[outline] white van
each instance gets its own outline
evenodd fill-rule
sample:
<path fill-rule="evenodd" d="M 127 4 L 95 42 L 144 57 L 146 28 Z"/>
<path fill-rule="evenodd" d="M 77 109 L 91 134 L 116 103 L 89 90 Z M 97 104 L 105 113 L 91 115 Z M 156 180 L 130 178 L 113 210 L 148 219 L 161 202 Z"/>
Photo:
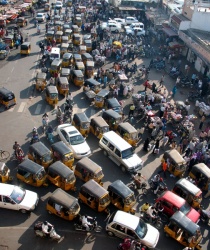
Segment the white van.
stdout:
<path fill-rule="evenodd" d="M 60 48 L 54 47 L 52 47 L 50 55 L 50 61 L 53 61 L 55 59 L 60 59 Z"/>
<path fill-rule="evenodd" d="M 107 156 L 119 166 L 121 166 L 121 168 L 123 172 L 127 171 L 132 173 L 141 169 L 142 169 L 143 163 L 142 159 L 139 157 L 137 155 L 134 151 L 133 147 L 117 134 L 113 131 L 109 131 L 109 132 L 104 133 L 102 137 L 99 142 L 99 146 L 104 150 L 104 154 Z"/>

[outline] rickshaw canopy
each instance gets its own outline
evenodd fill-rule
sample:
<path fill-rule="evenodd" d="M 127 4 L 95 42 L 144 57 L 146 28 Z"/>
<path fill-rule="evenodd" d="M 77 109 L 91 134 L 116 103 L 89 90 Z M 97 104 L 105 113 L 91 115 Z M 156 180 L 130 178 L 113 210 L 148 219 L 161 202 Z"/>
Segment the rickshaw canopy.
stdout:
<path fill-rule="evenodd" d="M 100 90 L 97 94 L 96 97 L 103 97 L 103 98 L 108 96 L 109 94 L 109 90 L 104 89 Z"/>
<path fill-rule="evenodd" d="M 21 50 L 28 50 L 30 48 L 31 44 L 30 42 L 25 42 L 21 44 Z"/>
<path fill-rule="evenodd" d="M 77 68 L 82 69 L 80 68 L 84 69 L 85 67 L 83 62 L 77 62 L 76 60 L 76 64 Z"/>
<path fill-rule="evenodd" d="M 190 236 L 194 236 L 195 235 L 197 230 L 200 230 L 200 228 L 197 224 L 193 222 L 186 216 L 181 212 L 180 211 L 176 211 L 178 212 L 174 213 L 170 219 L 171 222 L 176 224 L 180 228 L 187 232 Z"/>
<path fill-rule="evenodd" d="M 97 199 L 99 199 L 103 196 L 109 193 L 108 192 L 107 190 L 106 190 L 102 187 L 95 181 L 91 179 L 92 180 L 90 180 L 83 185 L 82 184 L 81 190 L 83 190 L 89 194 Z"/>
<path fill-rule="evenodd" d="M 4 37 L 4 40 L 14 40 L 14 36 L 12 35 L 8 35 Z"/>
<path fill-rule="evenodd" d="M 76 28 L 78 30 L 79 29 L 78 25 L 72 25 L 73 32 Z"/>
<path fill-rule="evenodd" d="M 69 83 L 67 77 L 58 77 L 58 82 L 61 84 L 69 85 Z"/>
<path fill-rule="evenodd" d="M 91 89 L 96 86 L 100 87 L 101 83 L 92 78 L 88 78 L 90 79 L 86 79 L 84 85 L 85 86 L 89 85 L 89 86 Z"/>
<path fill-rule="evenodd" d="M 0 98 L 3 99 L 5 98 L 8 99 L 11 97 L 13 97 L 10 99 L 14 98 L 14 93 L 13 92 L 9 90 L 4 87 L 0 88 Z"/>
<path fill-rule="evenodd" d="M 69 45 L 68 43 L 62 43 L 61 46 L 61 51 L 62 49 L 63 48 L 68 49 Z"/>
<path fill-rule="evenodd" d="M 115 181 L 111 184 L 108 186 L 108 191 L 111 192 L 109 191 L 113 192 L 119 196 L 123 199 L 125 199 L 129 196 L 134 194 L 134 192 L 120 180 L 117 180 Z"/>
<path fill-rule="evenodd" d="M 49 153 L 50 151 L 43 143 L 39 141 L 40 142 L 33 143 L 35 144 L 30 145 L 29 150 L 29 151 L 33 151 L 36 152 L 37 155 L 42 156 L 43 156 Z"/>
<path fill-rule="evenodd" d="M 104 119 L 100 116 L 96 117 L 93 117 L 91 120 L 91 122 L 95 123 L 98 127 L 108 127 L 109 129 L 109 126 Z"/>
<path fill-rule="evenodd" d="M 49 174 L 50 172 L 60 176 L 63 178 L 67 179 L 71 176 L 74 176 L 74 172 L 68 167 L 61 162 L 59 161 L 54 162 L 53 164 L 49 166 L 48 170 Z"/>
<path fill-rule="evenodd" d="M 81 159 L 77 162 L 76 167 L 78 167 L 82 169 L 82 168 L 88 171 L 88 172 L 95 173 L 100 170 L 102 170 L 102 168 L 96 163 L 87 157 L 85 157 Z"/>
<path fill-rule="evenodd" d="M 68 68 L 62 68 L 61 71 L 60 75 L 61 74 L 63 76 L 69 76 L 70 74 L 70 69 Z"/>
<path fill-rule="evenodd" d="M 66 53 L 63 55 L 63 59 L 71 59 L 73 55 L 71 54 L 73 53 Z"/>
<path fill-rule="evenodd" d="M 55 35 L 58 36 L 62 36 L 63 35 L 63 31 L 57 31 Z"/>
<path fill-rule="evenodd" d="M 79 48 L 80 51 L 84 51 L 82 50 L 86 51 L 86 46 L 84 45 L 80 45 Z"/>
<path fill-rule="evenodd" d="M 65 29 L 65 34 L 71 34 L 72 33 L 72 29 Z"/>
<path fill-rule="evenodd" d="M 74 39 L 79 40 L 81 36 L 79 35 L 81 34 L 74 34 L 73 37 Z"/>
<path fill-rule="evenodd" d="M 94 67 L 94 61 L 87 61 L 86 64 L 87 67 Z"/>
<path fill-rule="evenodd" d="M 44 170 L 44 167 L 28 159 L 25 160 L 18 165 L 18 169 L 21 169 L 27 172 L 32 174 L 36 174 L 39 173 L 39 172 Z"/>
<path fill-rule="evenodd" d="M 73 54 L 73 58 L 77 61 L 78 60 L 82 61 L 82 58 L 80 54 Z"/>
<path fill-rule="evenodd" d="M 128 79 L 126 75 L 124 74 L 118 74 L 118 79 L 121 81 L 128 81 Z"/>
<path fill-rule="evenodd" d="M 92 54 L 91 56 L 89 53 L 83 53 L 82 56 L 83 58 L 89 60 L 87 59 L 91 59 L 92 62 L 93 60 Z"/>
<path fill-rule="evenodd" d="M 180 188 L 189 192 L 189 193 L 195 196 L 199 195 L 200 193 L 201 195 L 201 191 L 198 187 L 188 180 L 184 178 L 183 178 L 179 180 L 178 180 L 175 185 L 176 186 L 182 187 Z"/>
<path fill-rule="evenodd" d="M 89 39 L 85 39 L 84 42 L 86 46 L 88 45 L 92 45 L 92 41 Z M 89 53 L 88 52 L 88 54 L 89 54 Z"/>
<path fill-rule="evenodd" d="M 56 151 L 62 155 L 65 155 L 72 152 L 70 148 L 67 146 L 66 145 L 66 144 L 61 141 L 57 142 L 51 145 L 51 148 L 55 151 Z"/>
<path fill-rule="evenodd" d="M 169 157 L 171 159 L 172 159 L 173 162 L 179 165 L 187 163 L 186 162 L 184 159 L 176 149 L 172 149 L 172 150 L 165 151 L 164 156 Z"/>
<path fill-rule="evenodd" d="M 107 106 L 112 109 L 116 111 L 117 112 L 121 111 L 118 109 L 120 108 L 121 110 L 121 105 L 120 104 L 116 98 L 110 98 L 108 99 L 107 100 Z"/>
<path fill-rule="evenodd" d="M 203 163 L 199 163 L 197 164 L 192 167 L 192 170 L 195 169 L 197 170 L 209 179 L 210 179 L 210 169 Z"/>
<path fill-rule="evenodd" d="M 48 30 L 46 36 L 54 36 L 54 30 Z"/>
<path fill-rule="evenodd" d="M 73 74 L 77 77 L 84 77 L 84 76 L 81 70 L 73 70 Z"/>
<path fill-rule="evenodd" d="M 44 79 L 42 80 L 46 80 L 47 74 L 42 72 L 38 72 L 37 75 L 36 79 L 37 77 L 37 80 L 41 79 L 40 80 Z"/>
<path fill-rule="evenodd" d="M 46 89 L 49 94 L 57 94 L 58 96 L 58 91 L 56 87 L 54 86 L 47 86 L 47 88 Z M 33 145 L 34 145 L 34 144 L 33 143 Z"/>
<path fill-rule="evenodd" d="M 91 34 L 85 34 L 83 37 L 84 40 L 88 40 L 92 42 L 91 39 Z"/>
<path fill-rule="evenodd" d="M 82 123 L 84 122 L 85 124 L 86 122 L 90 123 L 90 121 L 88 117 L 87 117 L 85 113 L 75 113 L 73 119 L 74 121 L 76 119 Z"/>
<path fill-rule="evenodd" d="M 61 65 L 62 61 L 63 60 L 61 60 L 57 58 L 53 60 L 51 64 L 51 66 L 59 67 Z"/>
<path fill-rule="evenodd" d="M 69 41 L 69 37 L 65 35 L 63 36 L 62 37 L 62 41 L 67 41 L 68 42 Z"/>
<path fill-rule="evenodd" d="M 64 24 L 63 26 L 64 30 L 70 29 L 70 25 L 68 24 Z"/>
<path fill-rule="evenodd" d="M 104 111 L 105 114 L 111 117 L 112 117 L 117 120 L 117 119 L 121 119 L 122 117 L 120 114 L 115 111 L 111 109 Z"/>
<path fill-rule="evenodd" d="M 128 122 L 122 122 L 124 123 L 120 123 L 118 126 L 118 127 L 123 129 L 123 130 L 128 132 L 129 133 L 135 133 L 138 131 Z"/>

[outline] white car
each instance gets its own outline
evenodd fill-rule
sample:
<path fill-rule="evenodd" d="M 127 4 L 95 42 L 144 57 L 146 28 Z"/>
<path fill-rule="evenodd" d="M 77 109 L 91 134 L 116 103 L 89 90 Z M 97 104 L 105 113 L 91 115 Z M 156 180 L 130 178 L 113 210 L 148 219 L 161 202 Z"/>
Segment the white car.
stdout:
<path fill-rule="evenodd" d="M 120 32 L 121 30 L 121 25 L 117 23 L 111 23 L 107 22 L 109 23 L 102 23 L 101 27 L 103 31 L 104 30 L 105 30 L 113 32 Z"/>
<path fill-rule="evenodd" d="M 57 1 L 55 4 L 55 8 L 58 9 L 62 8 L 63 6 L 62 1 Z"/>
<path fill-rule="evenodd" d="M 122 25 L 124 25 L 125 21 L 125 19 L 118 18 L 114 18 L 114 20 L 118 23 Z"/>
<path fill-rule="evenodd" d="M 129 25 L 133 23 L 140 22 L 134 17 L 127 17 L 126 16 L 124 25 Z"/>
<path fill-rule="evenodd" d="M 9 209 L 21 211 L 22 213 L 26 213 L 28 211 L 33 211 L 37 205 L 39 200 L 37 193 L 27 190 L 26 190 L 21 187 L 13 185 L 0 183 L 0 208 L 4 208 Z"/>
<path fill-rule="evenodd" d="M 132 29 L 135 28 L 139 28 L 144 29 L 144 24 L 140 22 L 136 22 L 138 23 L 133 23 L 129 26 L 124 27 L 127 28 L 128 28 L 128 27 Z"/>
<path fill-rule="evenodd" d="M 132 28 L 134 29 L 127 28 L 126 30 L 126 34 L 129 35 L 137 35 L 138 36 L 145 35 L 145 30 L 144 30 L 140 28 Z"/>
<path fill-rule="evenodd" d="M 46 18 L 45 14 L 43 13 L 37 13 L 36 18 L 37 21 L 40 22 L 44 22 Z"/>
<path fill-rule="evenodd" d="M 63 142 L 72 150 L 75 158 L 77 159 L 81 159 L 81 158 L 90 156 L 91 152 L 89 145 L 87 143 L 84 138 L 81 134 L 73 125 L 67 124 L 63 124 L 58 126 L 57 131 L 58 135 Z"/>
<path fill-rule="evenodd" d="M 127 213 L 123 211 L 116 211 L 118 212 L 114 213 L 110 216 L 106 226 L 106 230 L 109 236 L 116 236 L 124 239 L 128 237 L 136 240 L 141 242 L 149 248 L 155 248 L 159 240 L 159 232 L 157 229 L 150 225 L 146 223 L 138 217 L 134 215 Z"/>

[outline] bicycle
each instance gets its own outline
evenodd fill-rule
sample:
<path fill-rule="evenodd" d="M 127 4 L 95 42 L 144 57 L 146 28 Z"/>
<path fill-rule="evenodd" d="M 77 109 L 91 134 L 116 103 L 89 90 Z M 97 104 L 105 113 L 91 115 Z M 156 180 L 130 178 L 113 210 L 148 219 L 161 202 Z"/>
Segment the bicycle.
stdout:
<path fill-rule="evenodd" d="M 10 153 L 8 151 L 0 150 L 0 161 L 5 161 L 10 157 Z"/>

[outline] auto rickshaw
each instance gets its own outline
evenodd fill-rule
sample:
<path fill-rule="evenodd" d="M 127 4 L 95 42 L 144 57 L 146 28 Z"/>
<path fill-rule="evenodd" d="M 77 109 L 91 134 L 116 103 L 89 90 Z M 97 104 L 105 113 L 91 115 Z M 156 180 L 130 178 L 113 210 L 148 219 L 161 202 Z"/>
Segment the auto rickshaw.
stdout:
<path fill-rule="evenodd" d="M 120 114 L 122 113 L 122 107 L 119 102 L 116 98 L 109 98 L 105 103 L 105 108 L 107 109 L 111 109 L 115 111 Z"/>
<path fill-rule="evenodd" d="M 46 78 L 47 77 L 46 73 L 40 72 L 38 74 L 37 72 L 36 81 L 36 90 L 43 91 L 45 88 L 47 83 Z"/>
<path fill-rule="evenodd" d="M 69 83 L 67 78 L 65 77 L 58 77 L 56 85 L 58 90 L 58 93 L 62 95 L 64 95 L 65 98 L 66 96 L 69 91 Z"/>
<path fill-rule="evenodd" d="M 131 146 L 136 147 L 138 142 L 139 142 L 138 131 L 129 123 L 127 122 L 123 122 L 118 125 L 116 133 L 120 135 L 124 140 L 128 142 Z"/>
<path fill-rule="evenodd" d="M 120 122 L 121 124 L 122 120 L 122 116 L 118 113 L 115 111 L 111 109 L 109 110 L 103 111 L 102 116 L 103 119 L 109 124 L 109 128 L 112 130 L 117 130 L 117 128 Z"/>
<path fill-rule="evenodd" d="M 11 49 L 13 48 L 15 44 L 14 40 L 14 36 L 12 35 L 7 35 L 9 36 L 5 36 L 4 39 L 4 43 L 8 45 Z"/>
<path fill-rule="evenodd" d="M 61 53 L 60 51 L 61 55 L 65 55 L 63 54 L 68 53 L 69 44 L 67 43 L 62 43 L 60 49 Z"/>
<path fill-rule="evenodd" d="M 17 170 L 17 179 L 30 185 L 38 187 L 43 186 L 48 186 L 46 182 L 47 175 L 43 166 L 41 166 L 38 164 L 28 159 L 26 159 L 18 165 Z"/>
<path fill-rule="evenodd" d="M 79 52 L 78 53 L 82 55 L 84 53 L 86 53 L 86 46 L 84 45 L 79 45 Z"/>
<path fill-rule="evenodd" d="M 72 33 L 72 29 L 66 29 L 64 32 L 65 36 L 68 36 L 68 39 L 71 39 Z"/>
<path fill-rule="evenodd" d="M 98 212 L 102 212 L 103 211 L 108 212 L 107 206 L 108 207 L 110 203 L 110 199 L 108 191 L 105 189 L 95 181 L 92 179 L 90 180 L 81 186 L 79 194 L 79 200 Z"/>
<path fill-rule="evenodd" d="M 39 141 L 40 142 L 33 143 L 35 144 L 30 145 L 28 155 L 28 159 L 29 159 L 46 168 L 53 163 L 52 153 L 43 143 Z"/>
<path fill-rule="evenodd" d="M 82 56 L 82 60 L 85 65 L 86 65 L 86 64 L 88 61 L 93 62 L 94 61 L 92 55 L 89 54 L 89 53 L 85 53 L 80 56 Z"/>
<path fill-rule="evenodd" d="M 0 163 L 0 182 L 5 183 L 6 183 L 13 180 L 13 177 L 10 176 L 10 170 L 6 165 L 5 163 L 1 162 Z"/>
<path fill-rule="evenodd" d="M 197 186 L 201 188 L 201 190 L 207 191 L 208 189 L 208 185 L 210 181 L 210 169 L 203 163 L 199 163 L 195 165 L 194 165 L 191 170 L 189 174 L 190 177 L 196 182 Z"/>
<path fill-rule="evenodd" d="M 50 11 L 50 4 L 49 3 L 45 3 L 44 6 L 44 11 L 48 11 L 46 12 Z"/>
<path fill-rule="evenodd" d="M 66 4 L 67 4 L 68 7 L 71 7 L 72 5 L 72 0 L 67 0 Z"/>
<path fill-rule="evenodd" d="M 170 218 L 169 224 L 164 227 L 164 231 L 167 237 L 171 237 L 186 247 L 189 247 L 193 249 L 202 249 L 201 245 L 199 243 L 201 242 L 202 238 L 199 225 L 193 222 L 186 216 L 182 213 L 182 212 L 178 211 L 177 212 L 173 214 Z"/>
<path fill-rule="evenodd" d="M 87 86 L 88 87 L 90 91 L 91 90 L 94 91 L 96 94 L 101 91 L 101 83 L 92 78 L 88 78 L 90 79 L 86 79 L 84 84 L 83 91 L 86 91 Z"/>
<path fill-rule="evenodd" d="M 74 20 L 75 25 L 78 25 L 76 26 L 81 27 L 82 23 L 82 21 L 81 17 L 76 16 Z"/>
<path fill-rule="evenodd" d="M 47 202 L 46 209 L 47 210 L 49 214 L 54 214 L 58 216 L 63 219 L 71 221 L 77 217 L 80 211 L 80 206 L 77 199 L 64 191 L 63 189 L 57 188 L 52 194 L 49 198 Z"/>
<path fill-rule="evenodd" d="M 90 126 L 90 132 L 96 136 L 97 136 L 98 139 L 102 139 L 101 138 L 104 133 L 109 131 L 109 126 L 104 119 L 100 116 L 96 117 L 95 117 L 91 119 Z"/>
<path fill-rule="evenodd" d="M 82 58 L 80 54 L 75 54 L 74 52 L 73 57 L 73 63 L 75 66 L 76 62 L 82 62 Z"/>
<path fill-rule="evenodd" d="M 101 89 L 103 90 L 99 90 L 101 91 L 97 93 L 95 97 L 95 107 L 99 108 L 103 108 L 109 96 L 109 90 L 105 89 Z"/>
<path fill-rule="evenodd" d="M 81 70 L 84 76 L 85 72 L 85 67 L 83 63 L 84 62 L 76 62 L 75 65 L 75 69 L 77 70 Z"/>
<path fill-rule="evenodd" d="M 66 144 L 61 141 L 60 141 L 51 145 L 51 149 L 53 156 L 54 161 L 60 161 L 65 165 L 69 167 L 71 169 L 73 169 L 74 157 L 73 153 L 69 147 L 65 145 Z"/>
<path fill-rule="evenodd" d="M 84 44 L 86 47 L 87 52 L 91 52 L 92 50 L 92 41 L 90 40 L 84 40 Z"/>
<path fill-rule="evenodd" d="M 80 132 L 84 137 L 87 137 L 90 131 L 90 121 L 89 119 L 84 112 L 82 113 L 75 113 L 73 117 L 72 125 L 74 125 Z"/>
<path fill-rule="evenodd" d="M 65 31 L 68 29 L 70 29 L 70 24 L 66 23 L 63 25 L 63 30 L 65 35 Z"/>
<path fill-rule="evenodd" d="M 55 107 L 55 106 L 58 102 L 58 91 L 56 87 L 57 86 L 47 86 L 46 89 L 46 101 L 51 105 Z"/>
<path fill-rule="evenodd" d="M 58 30 L 55 34 L 55 37 L 56 43 L 61 43 L 63 34 L 63 31 Z"/>
<path fill-rule="evenodd" d="M 174 187 L 172 191 L 173 192 L 183 198 L 194 208 L 198 209 L 200 208 L 200 204 L 202 200 L 202 191 L 195 185 L 190 181 L 188 179 L 182 178 L 176 182 Z"/>
<path fill-rule="evenodd" d="M 72 53 L 64 53 L 62 61 L 62 67 L 69 67 L 71 65 L 72 61 L 72 55 L 73 57 Z"/>
<path fill-rule="evenodd" d="M 87 61 L 86 63 L 85 70 L 86 76 L 89 78 L 93 76 L 94 74 L 94 62 L 92 61 Z"/>
<path fill-rule="evenodd" d="M 55 21 L 54 26 L 57 27 L 57 31 L 62 31 L 63 26 L 63 22 L 60 21 L 60 20 L 56 20 L 58 21 Z"/>
<path fill-rule="evenodd" d="M 72 28 L 71 26 L 73 33 L 74 34 L 78 34 L 79 32 L 79 27 L 76 25 L 72 25 Z"/>
<path fill-rule="evenodd" d="M 63 35 L 62 38 L 62 43 L 68 43 L 69 41 L 69 37 L 65 35 Z"/>
<path fill-rule="evenodd" d="M 48 180 L 55 185 L 60 188 L 66 191 L 72 190 L 75 191 L 76 189 L 75 185 L 76 181 L 76 179 L 73 171 L 61 162 L 60 161 L 56 161 L 56 162 L 49 166 L 47 176 Z"/>
<path fill-rule="evenodd" d="M 79 34 L 75 34 L 75 32 L 72 37 L 72 41 L 74 45 L 80 45 L 81 39 L 80 35 Z"/>
<path fill-rule="evenodd" d="M 23 17 L 18 17 L 16 23 L 19 27 L 22 27 L 26 26 L 27 22 L 25 18 Z"/>
<path fill-rule="evenodd" d="M 29 55 L 31 52 L 31 43 L 29 42 L 25 42 L 21 44 L 20 47 L 20 54 L 23 55 Z"/>
<path fill-rule="evenodd" d="M 165 152 L 162 158 L 161 162 L 169 160 L 170 164 L 168 167 L 168 171 L 175 176 L 182 178 L 186 170 L 186 161 L 184 159 L 176 149 L 172 149 L 172 150 L 165 151 Z"/>
<path fill-rule="evenodd" d="M 68 68 L 62 68 L 60 74 L 61 77 L 66 77 L 68 80 L 69 82 L 70 78 L 70 69 Z"/>
<path fill-rule="evenodd" d="M 46 34 L 46 40 L 50 41 L 51 43 L 54 37 L 54 30 L 48 30 Z"/>
<path fill-rule="evenodd" d="M 71 75 L 71 79 L 74 84 L 79 87 L 83 86 L 84 82 L 84 76 L 81 70 L 72 70 Z"/>
<path fill-rule="evenodd" d="M 111 184 L 109 185 L 107 190 L 108 190 L 110 198 L 112 204 L 120 210 L 127 212 L 130 212 L 131 214 L 135 214 L 136 208 L 135 210 L 134 206 L 136 203 L 136 199 L 133 191 L 120 180 L 116 180 Z"/>
<path fill-rule="evenodd" d="M 59 15 L 55 15 L 54 18 L 54 22 L 59 21 L 61 20 L 61 16 Z"/>
<path fill-rule="evenodd" d="M 11 106 L 16 105 L 16 100 L 15 96 L 13 92 L 3 87 L 1 88 L 0 89 L 0 104 L 1 104 L 6 108 L 4 109 L 9 109 Z"/>
<path fill-rule="evenodd" d="M 102 168 L 97 164 L 93 161 L 87 157 L 85 157 L 83 158 L 77 162 L 75 168 L 74 172 L 75 176 L 76 176 L 85 182 L 87 182 L 91 179 L 95 180 L 98 183 L 102 186 L 103 186 L 102 180 L 104 176 L 103 171 L 102 173 Z"/>
<path fill-rule="evenodd" d="M 58 73 L 59 74 L 61 70 L 62 60 L 57 58 L 53 60 L 50 67 L 50 71 L 49 69 L 51 75 L 55 75 L 53 74 Z"/>

